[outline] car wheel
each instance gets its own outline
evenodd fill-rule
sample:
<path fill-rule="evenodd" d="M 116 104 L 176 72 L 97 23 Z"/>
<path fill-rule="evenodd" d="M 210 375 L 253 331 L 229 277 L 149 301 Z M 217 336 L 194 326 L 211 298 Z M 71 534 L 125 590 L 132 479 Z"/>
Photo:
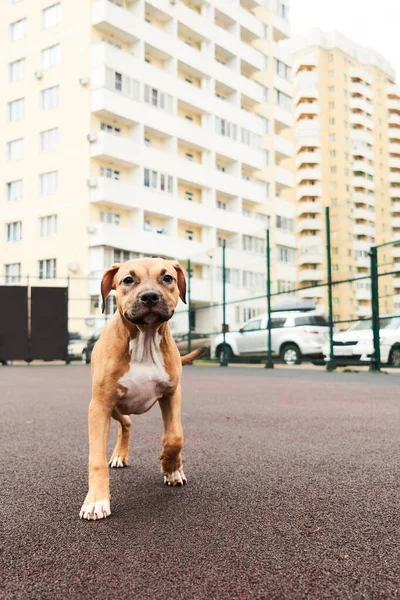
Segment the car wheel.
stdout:
<path fill-rule="evenodd" d="M 301 363 L 301 354 L 299 348 L 294 344 L 287 344 L 282 348 L 281 353 L 281 358 L 284 363 L 288 365 L 297 365 Z"/>
<path fill-rule="evenodd" d="M 88 355 L 86 351 L 83 351 L 82 353 L 81 362 L 84 364 L 89 364 L 90 362 L 89 358 L 88 360 Z"/>
<path fill-rule="evenodd" d="M 395 367 L 399 367 L 400 369 L 400 346 L 395 346 L 390 350 L 389 364 Z"/>
<path fill-rule="evenodd" d="M 228 363 L 229 362 L 233 362 L 234 356 L 232 349 L 229 345 L 226 344 L 225 349 L 225 357 Z M 220 359 L 222 352 L 222 350 L 223 346 L 221 345 L 218 349 L 218 350 L 216 354 L 217 358 Z"/>

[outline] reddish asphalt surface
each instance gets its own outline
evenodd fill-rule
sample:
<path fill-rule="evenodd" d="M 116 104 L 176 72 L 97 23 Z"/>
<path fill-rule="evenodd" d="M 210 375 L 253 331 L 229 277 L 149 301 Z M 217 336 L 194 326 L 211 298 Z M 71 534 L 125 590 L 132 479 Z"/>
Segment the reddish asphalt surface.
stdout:
<path fill-rule="evenodd" d="M 1 402 L 2 500 L 2 569 L 0 598 L 5 599 L 219 599 L 400 599 L 400 442 L 400 375 L 336 373 L 302 370 L 267 370 L 193 366 L 184 368 L 183 388 L 184 462 L 188 483 L 184 488 L 164 487 L 159 470 L 161 419 L 157 405 L 147 414 L 133 418 L 130 468 L 111 470 L 112 515 L 109 519 L 95 522 L 79 521 L 78 513 L 87 490 L 87 407 L 90 397 L 90 368 L 79 366 L 0 367 Z M 116 426 L 112 425 L 109 452 L 115 442 Z"/>

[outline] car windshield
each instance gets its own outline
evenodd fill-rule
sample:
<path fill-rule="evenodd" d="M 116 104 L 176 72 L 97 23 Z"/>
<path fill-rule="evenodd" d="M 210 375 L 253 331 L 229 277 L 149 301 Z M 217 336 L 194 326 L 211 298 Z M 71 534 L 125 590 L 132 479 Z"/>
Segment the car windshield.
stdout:
<path fill-rule="evenodd" d="M 380 319 L 380 329 L 391 330 L 397 330 L 400 326 L 400 317 L 386 317 Z M 349 328 L 349 331 L 359 331 L 372 330 L 372 319 L 367 319 L 357 322 L 356 324 Z"/>

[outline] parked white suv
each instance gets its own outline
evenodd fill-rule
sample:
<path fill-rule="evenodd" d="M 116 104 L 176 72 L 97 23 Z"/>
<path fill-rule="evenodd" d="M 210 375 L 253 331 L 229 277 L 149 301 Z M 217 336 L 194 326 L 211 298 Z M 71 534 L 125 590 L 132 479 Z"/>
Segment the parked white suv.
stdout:
<path fill-rule="evenodd" d="M 327 320 L 322 314 L 315 310 L 303 311 L 297 310 L 293 311 L 275 312 L 271 315 L 271 326 L 272 352 L 274 357 L 280 357 L 287 365 L 300 364 L 303 358 L 316 360 L 323 358 L 322 347 L 329 335 L 329 325 Z M 226 332 L 226 353 L 228 362 L 233 360 L 237 357 L 266 358 L 268 353 L 268 314 L 263 314 L 246 322 L 238 332 Z M 222 351 L 223 337 L 221 333 L 214 339 L 214 354 L 218 359 Z"/>
<path fill-rule="evenodd" d="M 373 342 L 372 323 L 371 319 L 366 319 L 357 322 L 347 330 L 334 336 L 334 356 L 338 363 L 343 366 L 363 363 L 367 364 L 371 361 L 371 357 L 373 353 Z M 390 316 L 381 317 L 380 322 L 380 343 L 381 363 L 390 365 L 400 367 L 400 317 Z M 325 356 L 325 360 L 328 360 L 330 351 L 328 342 L 323 348 L 323 352 Z"/>

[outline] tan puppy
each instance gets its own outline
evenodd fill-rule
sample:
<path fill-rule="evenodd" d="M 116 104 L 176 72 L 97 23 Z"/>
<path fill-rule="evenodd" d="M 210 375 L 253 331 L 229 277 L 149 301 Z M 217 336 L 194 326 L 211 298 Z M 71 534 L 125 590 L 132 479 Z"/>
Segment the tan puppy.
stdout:
<path fill-rule="evenodd" d="M 80 512 L 80 518 L 97 520 L 111 515 L 108 464 L 105 456 L 111 416 L 119 422 L 118 439 L 109 463 L 110 467 L 122 467 L 128 464 L 131 419 L 128 415 L 145 413 L 158 401 L 162 412 L 163 424 L 161 459 L 161 469 L 166 485 L 184 485 L 187 481 L 182 468 L 181 449 L 184 443 L 180 416 L 181 390 L 180 382 L 182 365 L 201 355 L 202 351 L 196 351 L 181 359 L 167 322 L 173 316 L 179 297 L 185 302 L 186 284 L 183 271 L 180 265 L 160 258 L 133 260 L 114 265 L 104 273 L 101 285 L 103 306 L 111 290 L 115 288 L 118 309 L 111 320 L 105 327 L 93 350 L 92 359 L 92 397 L 89 407 L 89 490 Z"/>

